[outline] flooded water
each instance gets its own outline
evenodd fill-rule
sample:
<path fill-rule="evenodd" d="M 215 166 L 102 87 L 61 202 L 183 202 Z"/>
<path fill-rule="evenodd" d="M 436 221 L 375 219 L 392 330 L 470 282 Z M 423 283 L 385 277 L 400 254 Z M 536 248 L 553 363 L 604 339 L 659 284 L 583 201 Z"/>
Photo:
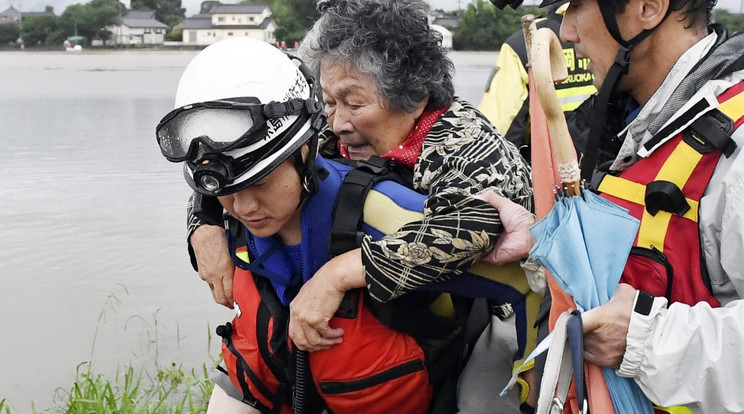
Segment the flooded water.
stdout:
<path fill-rule="evenodd" d="M 219 356 L 219 343 L 211 333 L 217 325 L 229 320 L 233 312 L 214 303 L 207 287 L 190 267 L 185 246 L 185 204 L 190 192 L 182 177 L 181 167 L 163 160 L 155 143 L 154 128 L 160 118 L 170 110 L 181 71 L 196 52 L 128 52 L 86 53 L 0 52 L 0 276 L 0 400 L 7 399 L 15 413 L 51 408 L 56 388 L 70 388 L 78 368 L 92 361 L 94 372 L 110 375 L 131 364 L 155 373 L 158 366 L 182 365 L 183 369 L 200 368 Z M 457 67 L 455 81 L 457 94 L 477 105 L 497 54 L 456 52 L 450 54 Z"/>

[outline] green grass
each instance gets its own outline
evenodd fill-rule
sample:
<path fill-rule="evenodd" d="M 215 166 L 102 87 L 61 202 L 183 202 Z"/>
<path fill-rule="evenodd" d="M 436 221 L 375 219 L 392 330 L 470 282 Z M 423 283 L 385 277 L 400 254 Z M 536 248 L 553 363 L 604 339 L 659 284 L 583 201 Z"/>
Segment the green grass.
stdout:
<path fill-rule="evenodd" d="M 52 408 L 40 412 L 33 408 L 33 413 L 98 414 L 181 414 L 206 412 L 208 401 L 212 391 L 213 385 L 209 378 L 210 369 L 205 362 L 199 370 L 193 369 L 187 372 L 174 362 L 170 367 L 158 370 L 157 374 L 152 378 L 143 372 L 137 372 L 130 366 L 123 372 L 119 372 L 112 378 L 101 375 L 92 374 L 86 371 L 78 373 L 74 384 L 67 390 L 59 389 L 55 396 L 56 403 Z M 0 414 L 12 414 L 10 403 L 4 399 L 0 401 Z"/>
<path fill-rule="evenodd" d="M 201 413 L 206 412 L 207 404 L 213 385 L 209 379 L 209 370 L 205 363 L 201 370 L 186 372 L 174 362 L 171 367 L 159 370 L 154 378 L 147 378 L 141 373 L 136 373 L 131 366 L 123 373 L 119 373 L 113 378 L 108 378 L 101 375 L 79 374 L 71 389 L 63 394 L 67 395 L 64 401 L 53 408 L 51 412 L 63 412 L 69 414 L 110 414 L 127 413 L 166 414 Z"/>
<path fill-rule="evenodd" d="M 179 414 L 204 413 L 214 385 L 209 378 L 212 368 L 218 363 L 210 356 L 210 362 L 202 364 L 201 368 L 184 370 L 182 364 L 173 362 L 163 367 L 156 356 L 153 365 L 157 371 L 153 374 L 144 369 L 135 369 L 131 364 L 119 371 L 112 377 L 97 374 L 93 368 L 93 355 L 100 325 L 104 322 L 106 311 L 114 311 L 121 303 L 117 294 L 112 292 L 107 297 L 100 313 L 90 353 L 90 360 L 79 365 L 74 383 L 69 388 L 63 387 L 58 388 L 54 396 L 54 407 L 40 411 L 32 406 L 32 413 L 97 414 Z M 6 399 L 0 399 L 0 414 L 13 414 L 16 408 Z M 211 354 L 212 336 L 208 325 L 207 354 Z M 124 286 L 120 285 L 124 294 L 128 294 Z M 158 340 L 156 327 L 155 342 Z M 157 326 L 157 314 L 154 325 Z M 24 409 L 17 412 L 28 412 Z"/>

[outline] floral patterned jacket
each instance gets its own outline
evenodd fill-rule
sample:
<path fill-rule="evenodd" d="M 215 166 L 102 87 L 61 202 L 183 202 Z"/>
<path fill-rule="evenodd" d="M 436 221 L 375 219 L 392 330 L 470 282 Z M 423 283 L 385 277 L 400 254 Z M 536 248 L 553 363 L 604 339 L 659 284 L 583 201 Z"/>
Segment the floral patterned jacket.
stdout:
<path fill-rule="evenodd" d="M 489 187 L 532 211 L 531 169 L 513 145 L 504 139 L 481 113 L 466 101 L 456 98 L 446 112 L 435 122 L 425 140 L 413 173 L 413 189 L 429 196 L 425 206 L 424 220 L 410 223 L 398 231 L 376 242 L 367 237 L 362 244 L 362 254 L 368 290 L 374 299 L 384 302 L 425 285 L 448 279 L 461 273 L 483 257 L 493 248 L 497 237 L 503 229 L 497 211 L 487 203 L 473 196 Z"/>

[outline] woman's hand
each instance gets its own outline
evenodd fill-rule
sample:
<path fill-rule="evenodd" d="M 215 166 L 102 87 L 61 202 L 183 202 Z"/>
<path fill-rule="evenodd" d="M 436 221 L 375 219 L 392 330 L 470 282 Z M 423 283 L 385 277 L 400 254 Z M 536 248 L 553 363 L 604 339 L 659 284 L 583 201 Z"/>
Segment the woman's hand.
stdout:
<path fill-rule="evenodd" d="M 338 309 L 345 294 L 349 290 L 365 286 L 364 272 L 361 257 L 361 249 L 355 249 L 334 258 L 321 267 L 309 281 L 304 284 L 297 295 L 290 304 L 289 335 L 297 349 L 312 351 L 327 349 L 342 342 L 343 329 L 334 329 L 329 324 L 330 320 Z"/>
<path fill-rule="evenodd" d="M 498 238 L 494 248 L 483 260 L 492 264 L 500 265 L 513 262 L 526 257 L 536 241 L 528 229 L 535 223 L 535 216 L 522 206 L 498 194 L 489 188 L 480 193 L 475 197 L 486 201 L 499 211 L 501 221 L 504 227 L 504 231 Z"/>

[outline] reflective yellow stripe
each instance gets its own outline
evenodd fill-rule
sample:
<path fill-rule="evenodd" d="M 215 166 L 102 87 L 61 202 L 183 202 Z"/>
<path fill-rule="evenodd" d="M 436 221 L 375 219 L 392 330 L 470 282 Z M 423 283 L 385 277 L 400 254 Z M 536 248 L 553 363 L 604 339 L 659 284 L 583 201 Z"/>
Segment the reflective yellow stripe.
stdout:
<path fill-rule="evenodd" d="M 562 111 L 566 112 L 571 111 L 573 111 L 580 106 L 581 102 L 570 102 L 561 105 Z"/>
<path fill-rule="evenodd" d="M 645 205 L 645 186 L 620 177 L 608 175 L 603 178 L 598 191 L 637 204 Z M 690 209 L 683 217 L 697 222 L 698 202 L 689 198 L 685 198 L 690 206 Z"/>
<path fill-rule="evenodd" d="M 556 95 L 560 98 L 569 96 L 584 95 L 590 95 L 596 92 L 596 88 L 591 84 L 589 85 L 581 86 L 559 89 L 556 90 Z"/>
<path fill-rule="evenodd" d="M 740 92 L 740 93 L 719 105 L 718 109 L 730 118 L 735 121 L 744 116 L 744 93 Z"/>
<path fill-rule="evenodd" d="M 247 250 L 238 250 L 240 251 L 236 251 L 235 254 L 239 259 L 247 263 L 250 263 L 250 259 Z"/>
<path fill-rule="evenodd" d="M 573 111 L 591 95 L 596 92 L 596 88 L 591 84 L 589 85 L 565 88 L 556 90 L 556 94 L 559 98 L 563 112 Z"/>
<path fill-rule="evenodd" d="M 701 153 L 697 151 L 684 141 L 680 142 L 664 163 L 656 177 L 655 180 L 662 180 L 672 182 L 676 184 L 682 190 L 702 157 Z"/>
<path fill-rule="evenodd" d="M 654 180 L 661 180 L 671 182 L 675 184 L 682 190 L 702 157 L 700 153 L 683 141 L 679 141 L 677 146 L 664 163 Z M 654 217 L 644 208 L 644 213 L 639 230 L 638 239 L 638 245 L 644 247 L 649 247 L 653 246 L 663 252 L 664 242 L 672 213 L 664 211 L 659 211 Z M 697 222 L 697 203 L 695 203 L 695 208 L 691 205 L 688 213 L 694 211 L 694 218 L 686 217 Z"/>
<path fill-rule="evenodd" d="M 662 407 L 655 406 L 654 409 L 660 411 L 661 411 L 672 414 L 695 414 L 694 412 L 686 407 L 682 406 Z"/>
<path fill-rule="evenodd" d="M 441 293 L 429 306 L 429 310 L 437 315 L 445 317 L 454 320 L 456 319 L 456 314 L 450 293 Z"/>
<path fill-rule="evenodd" d="M 602 180 L 598 189 L 601 192 L 636 204 L 645 205 L 645 186 L 641 184 L 619 177 L 610 175 L 606 175 Z"/>
<path fill-rule="evenodd" d="M 675 183 L 680 189 L 684 187 L 692 172 L 703 156 L 683 141 L 678 145 L 666 161 L 657 175 L 655 180 L 663 180 Z M 644 209 L 638 236 L 638 246 L 649 248 L 653 246 L 662 251 L 668 225 L 672 214 L 664 211 L 659 211 L 654 217 Z M 645 207 L 645 186 L 620 177 L 606 175 L 600 184 L 599 191 Z M 686 199 L 691 208 L 682 217 L 697 222 L 698 218 L 698 202 L 687 197 Z"/>

